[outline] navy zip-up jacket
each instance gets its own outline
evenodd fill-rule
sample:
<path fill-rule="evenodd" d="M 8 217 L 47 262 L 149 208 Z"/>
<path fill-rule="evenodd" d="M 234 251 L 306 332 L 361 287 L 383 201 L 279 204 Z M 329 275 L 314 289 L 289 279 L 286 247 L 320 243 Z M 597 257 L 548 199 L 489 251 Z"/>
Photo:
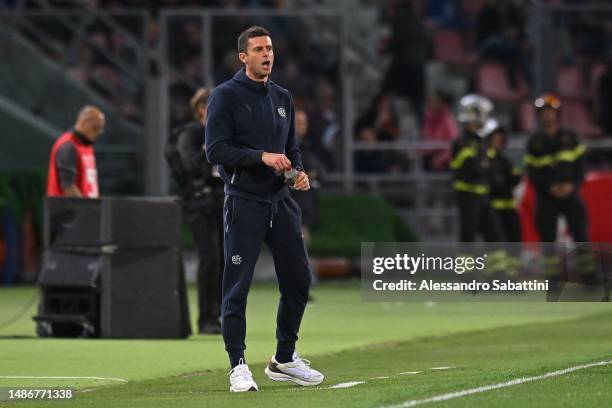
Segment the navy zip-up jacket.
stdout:
<path fill-rule="evenodd" d="M 294 111 L 293 102 L 290 92 L 269 80 L 265 83 L 254 81 L 248 78 L 243 67 L 233 78 L 217 86 L 209 99 L 205 137 L 206 156 L 210 164 L 219 165 L 220 173 L 225 183 L 225 193 L 264 202 L 273 202 L 288 197 L 289 193 L 283 175 L 277 173 L 262 162 L 262 152 L 285 154 L 291 162 L 293 167 L 302 170 L 302 163 L 294 127 Z"/>

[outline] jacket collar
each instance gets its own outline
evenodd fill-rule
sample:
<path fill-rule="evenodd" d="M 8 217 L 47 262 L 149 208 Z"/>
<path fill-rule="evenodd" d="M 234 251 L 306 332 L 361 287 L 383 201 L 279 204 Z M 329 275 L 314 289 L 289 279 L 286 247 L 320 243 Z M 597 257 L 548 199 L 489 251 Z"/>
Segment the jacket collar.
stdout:
<path fill-rule="evenodd" d="M 74 128 L 71 129 L 72 132 L 81 144 L 83 144 L 87 146 L 94 144 L 86 138 L 83 134 L 79 132 Z"/>
<path fill-rule="evenodd" d="M 268 93 L 270 89 L 272 83 L 270 79 L 265 82 L 261 82 L 255 81 L 249 78 L 246 74 L 245 68 L 242 68 L 234 75 L 233 79 L 251 89 L 259 93 Z"/>

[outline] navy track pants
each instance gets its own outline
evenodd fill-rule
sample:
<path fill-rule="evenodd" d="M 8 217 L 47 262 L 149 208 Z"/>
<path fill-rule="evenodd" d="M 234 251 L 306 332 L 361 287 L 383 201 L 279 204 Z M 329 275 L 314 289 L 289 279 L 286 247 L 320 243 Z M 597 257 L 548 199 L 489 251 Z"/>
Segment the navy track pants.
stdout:
<path fill-rule="evenodd" d="M 290 196 L 274 203 L 264 203 L 235 196 L 226 196 L 224 207 L 224 255 L 225 263 L 222 286 L 223 295 L 222 306 L 222 331 L 226 349 L 229 355 L 232 366 L 237 365 L 240 358 L 244 358 L 246 327 L 245 313 L 248 294 L 262 243 L 266 242 L 272 254 L 280 291 L 280 300 L 277 313 L 277 353 L 286 354 L 294 351 L 302 318 L 308 299 L 308 295 L 311 282 L 311 274 L 306 250 L 301 231 L 301 209 Z"/>

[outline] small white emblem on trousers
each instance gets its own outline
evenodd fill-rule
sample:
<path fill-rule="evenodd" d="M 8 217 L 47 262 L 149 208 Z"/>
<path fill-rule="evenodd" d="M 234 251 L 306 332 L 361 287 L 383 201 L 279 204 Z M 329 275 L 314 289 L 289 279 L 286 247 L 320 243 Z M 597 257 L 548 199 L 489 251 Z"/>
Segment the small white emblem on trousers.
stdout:
<path fill-rule="evenodd" d="M 233 255 L 232 258 L 232 263 L 236 265 L 240 265 L 242 261 L 242 257 L 239 255 Z"/>
<path fill-rule="evenodd" d="M 284 108 L 283 107 L 279 107 L 277 110 L 280 116 L 284 118 L 286 117 L 286 112 Z"/>

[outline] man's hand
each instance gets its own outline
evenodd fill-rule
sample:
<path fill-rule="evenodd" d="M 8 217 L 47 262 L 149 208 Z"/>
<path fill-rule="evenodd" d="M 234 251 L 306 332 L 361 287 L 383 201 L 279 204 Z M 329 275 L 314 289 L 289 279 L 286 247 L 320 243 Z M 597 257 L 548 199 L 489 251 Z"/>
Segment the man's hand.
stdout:
<path fill-rule="evenodd" d="M 262 155 L 262 160 L 264 164 L 278 171 L 283 171 L 291 169 L 291 161 L 283 154 L 264 152 Z"/>
<path fill-rule="evenodd" d="M 552 185 L 551 186 L 550 191 L 553 196 L 559 199 L 562 199 L 568 197 L 574 190 L 574 183 L 565 182 L 563 183 L 556 183 Z"/>
<path fill-rule="evenodd" d="M 561 183 L 559 188 L 559 192 L 562 198 L 565 198 L 569 196 L 573 193 L 574 189 L 575 188 L 573 183 L 569 182 L 564 182 L 566 183 Z"/>
<path fill-rule="evenodd" d="M 308 175 L 304 172 L 300 171 L 292 188 L 296 190 L 301 190 L 306 191 L 310 189 L 309 179 Z"/>
<path fill-rule="evenodd" d="M 78 187 L 74 184 L 70 186 L 65 188 L 64 189 L 64 195 L 67 197 L 71 197 L 80 198 L 84 196 L 82 194 Z"/>
<path fill-rule="evenodd" d="M 550 190 L 551 195 L 552 195 L 556 198 L 561 198 L 561 185 L 558 183 L 556 183 L 551 185 Z"/>

